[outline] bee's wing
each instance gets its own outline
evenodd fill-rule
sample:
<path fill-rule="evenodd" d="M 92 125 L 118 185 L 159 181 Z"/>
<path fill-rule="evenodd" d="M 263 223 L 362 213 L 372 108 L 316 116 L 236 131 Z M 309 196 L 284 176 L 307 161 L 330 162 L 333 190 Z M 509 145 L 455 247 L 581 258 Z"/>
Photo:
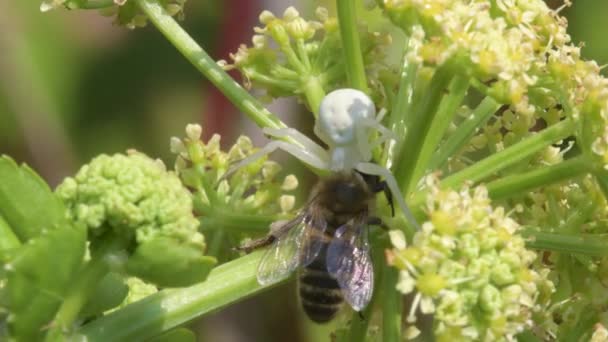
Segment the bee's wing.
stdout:
<path fill-rule="evenodd" d="M 327 222 L 322 217 L 318 211 L 314 210 L 309 210 L 304 218 L 304 228 L 302 241 L 303 245 L 300 251 L 300 265 L 303 266 L 309 265 L 318 255 L 327 237 L 325 235 L 325 231 L 327 227 Z"/>
<path fill-rule="evenodd" d="M 299 266 L 299 250 L 302 245 L 302 236 L 305 229 L 304 222 L 305 215 L 299 215 L 278 229 L 276 235 L 276 239 L 263 256 L 258 267 L 257 278 L 259 284 L 264 285 L 276 282 L 285 278 Z"/>
<path fill-rule="evenodd" d="M 280 280 L 286 277 L 298 267 L 310 264 L 318 255 L 323 244 L 324 233 L 326 229 L 327 224 L 319 213 L 313 206 L 309 206 L 306 210 L 295 218 L 279 228 L 275 234 L 276 240 L 267 251 L 263 257 L 258 268 L 257 278 L 259 283 L 263 285 L 269 284 Z"/>
<path fill-rule="evenodd" d="M 373 291 L 373 266 L 369 251 L 369 245 L 367 237 L 367 225 L 360 219 L 355 219 L 352 221 L 343 225 L 336 230 L 334 238 L 328 247 L 326 260 L 328 272 L 335 278 L 340 286 L 345 299 L 355 311 L 360 311 L 365 308 L 371 299 Z"/>

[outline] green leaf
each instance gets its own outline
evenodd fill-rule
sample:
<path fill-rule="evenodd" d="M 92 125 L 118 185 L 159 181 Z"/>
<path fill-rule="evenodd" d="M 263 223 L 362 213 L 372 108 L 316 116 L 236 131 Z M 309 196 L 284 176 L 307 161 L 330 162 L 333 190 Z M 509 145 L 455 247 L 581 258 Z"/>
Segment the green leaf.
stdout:
<path fill-rule="evenodd" d="M 82 264 L 85 251 L 86 229 L 64 226 L 44 233 L 21 247 L 10 263 L 5 265 L 7 280 L 5 293 L 10 314 L 9 319 L 9 330 L 12 337 L 18 341 L 30 341 L 39 340 L 46 327 L 51 323 L 56 312 L 63 299 L 65 290 L 73 281 L 74 276 Z"/>
<path fill-rule="evenodd" d="M 0 262 L 4 263 L 8 262 L 11 254 L 15 252 L 21 245 L 19 239 L 17 238 L 4 218 L 0 214 Z M 0 274 L 2 271 L 0 269 Z"/>
<path fill-rule="evenodd" d="M 55 196 L 47 184 L 31 169 L 25 165 L 19 167 L 9 156 L 0 156 L 0 163 L 0 213 L 21 242 L 25 242 L 39 235 L 41 230 L 51 228 L 63 222 L 65 213 L 63 204 L 59 198 Z"/>
<path fill-rule="evenodd" d="M 145 281 L 161 287 L 180 287 L 187 286 L 204 281 L 211 270 L 218 260 L 209 256 L 202 255 L 200 248 L 178 242 L 173 239 L 164 237 L 159 237 L 143 244 L 138 247 L 127 263 L 127 272 L 132 275 L 140 278 Z"/>
<path fill-rule="evenodd" d="M 196 338 L 195 334 L 190 330 L 186 328 L 177 328 L 155 337 L 146 341 L 151 342 L 195 342 Z"/>
<path fill-rule="evenodd" d="M 108 273 L 101 281 L 93 294 L 80 313 L 79 316 L 84 318 L 94 316 L 100 314 L 121 304 L 126 297 L 129 291 L 129 288 L 126 284 L 122 276 L 115 273 Z"/>

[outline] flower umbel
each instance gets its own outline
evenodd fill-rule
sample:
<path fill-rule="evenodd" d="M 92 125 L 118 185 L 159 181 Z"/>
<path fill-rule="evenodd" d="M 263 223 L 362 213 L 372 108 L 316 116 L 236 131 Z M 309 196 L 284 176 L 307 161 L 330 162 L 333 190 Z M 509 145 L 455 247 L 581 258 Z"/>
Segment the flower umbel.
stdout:
<path fill-rule="evenodd" d="M 391 240 L 395 248 L 387 253 L 389 262 L 400 270 L 400 278 L 396 288 L 404 294 L 417 292 L 407 319 L 409 323 L 415 323 L 417 309 L 426 314 L 434 313 L 434 334 L 440 340 L 455 338 L 488 341 L 512 341 L 515 335 L 532 326 L 531 315 L 536 309 L 540 292 L 552 290 L 551 283 L 530 267 L 537 255 L 525 248 L 523 238 L 518 235 L 519 225 L 505 214 L 503 207 L 493 208 L 484 187 L 465 188 L 459 192 L 440 190 L 432 183 L 427 183 L 432 190 L 427 199 L 427 220 L 423 225 L 422 231 L 416 233 L 411 244 L 407 247 L 401 231 L 391 231 Z"/>
<path fill-rule="evenodd" d="M 297 96 L 310 106 L 310 110 L 316 114 L 319 97 L 318 92 L 344 87 L 346 80 L 346 71 L 342 60 L 340 34 L 336 17 L 329 16 L 327 9 L 319 7 L 316 11 L 318 21 L 303 19 L 295 8 L 290 7 L 285 10 L 282 18 L 278 18 L 268 11 L 260 13 L 260 21 L 264 26 L 255 28 L 256 35 L 252 38 L 252 47 L 241 45 L 236 54 L 230 54 L 233 64 L 220 61 L 225 69 L 236 68 L 244 75 L 247 87 L 253 87 L 264 89 L 270 98 Z M 385 62 L 385 49 L 391 41 L 389 35 L 377 32 L 371 33 L 361 26 L 362 48 L 370 85 L 376 90 L 372 94 L 383 94 L 384 82 L 389 82 L 389 67 Z M 383 97 L 374 98 L 378 105 L 383 105 Z M 277 47 L 273 46 L 272 42 L 276 43 Z M 393 87 L 394 83 L 386 86 Z"/>
<path fill-rule="evenodd" d="M 199 215 L 203 230 L 218 234 L 215 241 L 219 244 L 234 240 L 226 240 L 223 234 L 227 232 L 233 237 L 240 238 L 243 233 L 259 233 L 266 232 L 271 222 L 287 217 L 295 206 L 295 197 L 289 193 L 297 188 L 298 182 L 294 174 L 281 178 L 277 177 L 281 169 L 278 163 L 262 158 L 251 164 L 227 174 L 230 167 L 256 151 L 248 137 L 240 136 L 232 147 L 227 152 L 220 150 L 220 136 L 216 133 L 205 143 L 200 139 L 202 131 L 201 125 L 191 124 L 186 127 L 186 137 L 182 139 L 175 137 L 171 139 L 171 150 L 177 155 L 175 168 L 181 180 L 192 192 L 195 213 Z"/>

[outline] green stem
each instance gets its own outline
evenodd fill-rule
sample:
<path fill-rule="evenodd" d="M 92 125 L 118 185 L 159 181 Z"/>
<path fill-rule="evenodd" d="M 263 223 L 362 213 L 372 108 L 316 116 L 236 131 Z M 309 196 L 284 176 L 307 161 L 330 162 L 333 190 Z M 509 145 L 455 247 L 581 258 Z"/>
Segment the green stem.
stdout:
<path fill-rule="evenodd" d="M 266 109 L 251 95 L 237 83 L 223 70 L 214 61 L 183 29 L 171 16 L 163 7 L 160 0 L 134 0 L 150 20 L 173 45 L 206 77 L 234 104 L 237 108 L 248 116 L 260 127 L 279 128 L 283 128 L 287 126 Z"/>
<path fill-rule="evenodd" d="M 470 182 L 477 183 L 494 174 L 525 159 L 538 152 L 544 148 L 571 135 L 575 130 L 575 125 L 570 119 L 566 119 L 509 147 L 499 152 L 489 156 L 462 170 L 448 177 L 441 181 L 441 188 L 459 188 L 465 182 Z"/>
<path fill-rule="evenodd" d="M 566 160 L 557 164 L 530 171 L 524 173 L 507 176 L 488 183 L 487 187 L 489 194 L 492 199 L 500 199 L 511 196 L 543 186 L 559 182 L 585 173 L 591 171 L 591 164 L 584 155 L 579 156 Z"/>
<path fill-rule="evenodd" d="M 86 304 L 95 290 L 97 285 L 105 275 L 110 271 L 106 261 L 106 256 L 119 249 L 122 245 L 122 238 L 111 237 L 100 242 L 99 246 L 92 253 L 92 258 L 84 267 L 81 273 L 72 286 L 67 296 L 62 303 L 56 315 L 53 323 L 54 327 L 47 336 L 47 340 L 50 341 L 60 338 L 63 331 L 70 329 L 84 305 Z"/>
<path fill-rule="evenodd" d="M 269 288 L 258 284 L 256 276 L 257 268 L 264 251 L 258 251 L 224 264 L 214 269 L 205 282 L 190 287 L 177 289 L 167 289 L 147 297 L 143 300 L 111 313 L 85 325 L 77 332 L 85 341 L 115 341 L 144 340 L 180 325 L 200 316 L 220 309 Z"/>
<path fill-rule="evenodd" d="M 402 311 L 403 311 L 401 294 L 397 290 L 396 285 L 398 281 L 398 272 L 397 268 L 385 266 L 382 277 L 381 287 L 382 295 L 382 342 L 397 342 L 401 341 Z"/>
<path fill-rule="evenodd" d="M 368 91 L 363 59 L 357 26 L 356 1 L 350 0 L 336 0 L 337 12 L 339 22 L 341 38 L 343 43 L 345 58 L 347 77 L 349 86 L 367 93 Z"/>
<path fill-rule="evenodd" d="M 408 40 L 403 56 L 403 62 L 401 67 L 400 80 L 396 100 L 391 111 L 388 126 L 397 137 L 405 137 L 407 132 L 408 122 L 405 120 L 413 116 L 408 114 L 412 105 L 415 82 L 418 68 L 417 64 L 408 62 L 407 54 L 416 47 L 411 40 Z M 394 163 L 394 159 L 402 148 L 404 139 L 399 139 L 396 141 L 391 140 L 386 146 L 383 156 L 383 161 L 385 166 L 390 169 Z"/>
<path fill-rule="evenodd" d="M 466 76 L 455 76 L 452 80 L 448 88 L 448 94 L 445 95 L 440 104 L 436 114 L 434 115 L 427 134 L 424 138 L 420 152 L 419 158 L 416 162 L 412 179 L 416 181 L 424 175 L 428 168 L 429 162 L 436 151 L 439 144 L 444 136 L 452 121 L 454 116 L 463 100 L 469 87 L 469 78 Z"/>
<path fill-rule="evenodd" d="M 489 118 L 501 107 L 492 97 L 485 97 L 472 113 L 470 117 L 460 124 L 454 133 L 449 136 L 441 145 L 435 154 L 433 154 L 429 163 L 428 169 L 433 170 L 441 168 L 448 160 L 452 156 L 462 148 L 473 136 L 478 128 L 485 124 Z"/>
<path fill-rule="evenodd" d="M 316 120 L 318 116 L 320 107 L 321 100 L 325 97 L 325 91 L 323 88 L 323 83 L 319 76 L 310 76 L 306 81 L 304 88 L 304 93 L 306 97 L 309 107 L 313 114 Z"/>
<path fill-rule="evenodd" d="M 603 169 L 600 169 L 595 172 L 594 173 L 595 178 L 604 196 L 604 198 L 608 199 L 608 171 L 607 171 Z"/>
<path fill-rule="evenodd" d="M 574 254 L 578 254 L 596 257 L 603 257 L 608 256 L 608 248 L 606 248 L 608 241 L 607 237 L 589 234 L 585 235 L 580 234 L 576 235 L 551 233 L 545 233 L 532 229 L 527 229 L 521 232 L 523 237 L 530 238 L 525 244 L 528 248 Z"/>
<path fill-rule="evenodd" d="M 261 233 L 267 233 L 270 223 L 277 221 L 279 217 L 275 215 L 265 215 L 239 214 L 218 208 L 208 209 L 210 207 L 206 206 L 201 212 L 202 217 L 200 217 L 201 227 L 221 227 L 221 229 L 231 233 L 246 233 L 250 234 Z"/>
<path fill-rule="evenodd" d="M 77 0 L 69 0 L 64 5 L 68 8 L 72 10 L 77 9 L 89 10 L 94 9 L 102 9 L 111 7 L 117 4 L 112 0 L 99 0 L 95 1 Z"/>
<path fill-rule="evenodd" d="M 398 156 L 395 161 L 395 170 L 394 174 L 397 175 L 400 187 L 405 194 L 409 193 L 409 189 L 415 184 L 417 180 L 413 178 L 414 174 L 414 170 L 419 159 L 422 147 L 428 133 L 430 127 L 436 115 L 438 106 L 446 88 L 453 76 L 453 72 L 445 65 L 436 70 L 426 93 L 420 94 L 423 98 L 412 114 L 411 123 L 407 128 L 407 133 L 401 149 Z"/>

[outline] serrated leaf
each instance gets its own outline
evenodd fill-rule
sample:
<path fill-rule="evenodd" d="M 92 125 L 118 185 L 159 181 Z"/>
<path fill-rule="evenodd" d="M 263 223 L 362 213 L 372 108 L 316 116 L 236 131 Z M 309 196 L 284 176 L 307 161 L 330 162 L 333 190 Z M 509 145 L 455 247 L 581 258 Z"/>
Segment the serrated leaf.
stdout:
<path fill-rule="evenodd" d="M 0 214 L 0 263 L 5 264 L 9 259 L 11 254 L 15 252 L 21 245 L 19 240 L 14 233 L 8 224 Z M 0 274 L 3 272 L 0 270 Z"/>
<path fill-rule="evenodd" d="M 64 226 L 49 231 L 23 245 L 15 254 L 10 263 L 5 265 L 7 281 L 5 291 L 8 309 L 10 313 L 8 325 L 11 336 L 18 341 L 33 341 L 39 339 L 48 325 L 52 323 L 53 318 L 64 297 L 66 290 L 72 282 L 83 261 L 86 244 L 86 229 Z"/>
<path fill-rule="evenodd" d="M 64 222 L 65 212 L 63 204 L 59 198 L 54 194 L 46 183 L 31 169 L 25 165 L 19 167 L 9 156 L 0 156 L 0 213 L 22 243 L 37 236 L 44 229 L 50 229 Z"/>
<path fill-rule="evenodd" d="M 126 297 L 129 291 L 129 289 L 122 276 L 115 273 L 108 273 L 99 283 L 95 291 L 87 303 L 80 312 L 79 316 L 83 318 L 90 317 L 99 314 L 116 307 L 121 304 Z"/>
<path fill-rule="evenodd" d="M 170 238 L 160 237 L 147 242 L 139 246 L 130 258 L 127 264 L 127 272 L 132 275 L 140 278 L 145 281 L 156 285 L 160 287 L 177 287 L 188 286 L 203 281 L 217 262 L 215 258 L 203 255 L 199 248 L 177 242 Z"/>

